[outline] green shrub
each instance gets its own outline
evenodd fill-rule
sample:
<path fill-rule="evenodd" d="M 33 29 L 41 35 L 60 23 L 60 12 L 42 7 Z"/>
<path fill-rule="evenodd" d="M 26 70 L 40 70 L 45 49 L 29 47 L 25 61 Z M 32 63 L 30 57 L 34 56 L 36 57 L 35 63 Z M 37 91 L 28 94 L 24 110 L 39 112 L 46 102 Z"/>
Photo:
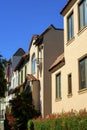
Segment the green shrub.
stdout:
<path fill-rule="evenodd" d="M 53 117 L 49 116 L 50 117 L 46 119 L 45 117 L 45 119 L 33 120 L 34 126 L 33 128 L 35 129 L 28 129 L 31 130 L 87 130 L 87 112 L 85 111 L 82 112 L 82 111 L 79 113 L 75 113 L 77 114 L 71 113 L 73 114 L 69 113 L 67 114 L 65 113 L 60 116 L 60 115 L 57 116 L 56 114 L 55 118 L 53 115 Z M 28 128 L 30 128 L 29 126 L 28 124 Z"/>
<path fill-rule="evenodd" d="M 27 126 L 28 124 L 28 130 L 34 130 L 34 124 L 32 120 L 29 120 Z"/>

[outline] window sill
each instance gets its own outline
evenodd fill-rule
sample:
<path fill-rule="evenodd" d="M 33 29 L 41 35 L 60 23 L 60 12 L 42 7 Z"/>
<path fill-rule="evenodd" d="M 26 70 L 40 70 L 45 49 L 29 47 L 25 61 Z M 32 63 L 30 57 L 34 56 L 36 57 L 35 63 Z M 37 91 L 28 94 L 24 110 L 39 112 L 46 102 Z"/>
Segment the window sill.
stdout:
<path fill-rule="evenodd" d="M 70 98 L 72 97 L 72 93 L 70 94 L 68 94 L 67 97 Z"/>
<path fill-rule="evenodd" d="M 71 38 L 73 39 L 68 40 L 66 44 L 67 46 L 71 44 L 75 39 L 75 37 Z"/>
<path fill-rule="evenodd" d="M 78 35 L 78 36 L 84 32 L 87 28 L 87 25 L 83 27 L 83 28 L 79 30 Z"/>
<path fill-rule="evenodd" d="M 58 102 L 62 100 L 61 96 L 60 98 L 56 98 L 55 101 Z"/>
<path fill-rule="evenodd" d="M 87 92 L 87 88 L 85 88 L 80 90 L 77 92 L 80 94 L 86 93 Z"/>

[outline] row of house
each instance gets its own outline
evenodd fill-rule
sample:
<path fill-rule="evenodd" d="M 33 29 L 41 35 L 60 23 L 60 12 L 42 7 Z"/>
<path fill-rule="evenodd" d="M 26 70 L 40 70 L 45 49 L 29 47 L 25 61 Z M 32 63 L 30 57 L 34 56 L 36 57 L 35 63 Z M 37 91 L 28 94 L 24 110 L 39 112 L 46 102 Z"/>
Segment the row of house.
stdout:
<path fill-rule="evenodd" d="M 31 89 L 34 103 L 36 109 L 40 110 L 43 117 L 51 113 L 55 113 L 63 111 L 69 111 L 72 109 L 74 109 L 78 111 L 81 109 L 87 108 L 87 101 L 86 103 L 87 92 L 87 47 L 86 43 L 87 39 L 87 5 L 87 0 L 69 0 L 61 12 L 64 18 L 64 30 L 62 29 L 58 29 L 51 25 L 43 32 L 39 35 L 33 35 L 29 45 L 28 51 L 27 53 L 21 48 L 17 50 L 17 51 L 12 57 L 9 61 L 7 67 L 7 71 L 8 89 L 9 89 L 8 93 L 7 100 L 10 100 L 15 95 L 20 92 L 24 91 L 24 89 Z"/>
<path fill-rule="evenodd" d="M 64 49 L 62 48 L 64 48 L 63 43 L 64 45 L 63 34 L 63 29 L 58 29 L 56 28 L 52 25 L 50 25 L 46 30 L 39 35 L 33 35 L 31 39 L 27 53 L 24 52 L 22 48 L 19 48 L 17 51 L 8 62 L 7 71 L 8 87 L 9 89 L 7 99 L 8 100 L 12 99 L 14 96 L 16 94 L 23 91 L 25 89 L 31 89 L 34 103 L 36 109 L 40 111 L 43 117 L 51 113 L 52 109 L 52 105 L 51 100 L 52 99 L 51 94 L 51 74 L 49 71 L 49 69 L 51 65 L 57 57 L 58 56 L 62 53 L 63 53 Z"/>

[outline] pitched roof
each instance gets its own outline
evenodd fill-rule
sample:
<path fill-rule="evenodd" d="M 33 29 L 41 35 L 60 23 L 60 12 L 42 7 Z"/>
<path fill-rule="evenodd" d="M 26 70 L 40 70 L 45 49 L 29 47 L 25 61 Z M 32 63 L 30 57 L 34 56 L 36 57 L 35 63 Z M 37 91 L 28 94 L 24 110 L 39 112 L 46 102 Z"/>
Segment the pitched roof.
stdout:
<path fill-rule="evenodd" d="M 64 53 L 63 53 L 58 57 L 57 58 L 51 66 L 50 65 L 49 71 L 56 67 L 58 65 L 62 62 L 65 62 Z"/>
<path fill-rule="evenodd" d="M 56 28 L 51 24 L 46 30 L 39 35 L 34 44 L 37 45 L 40 43 L 41 43 L 41 42 L 43 39 L 43 37 L 47 32 L 53 28 L 53 29 L 58 30 L 64 30 L 62 29 Z"/>
<path fill-rule="evenodd" d="M 37 79 L 31 74 L 27 74 L 27 76 L 26 76 L 28 80 L 32 82 L 32 81 L 36 81 Z"/>
<path fill-rule="evenodd" d="M 18 63 L 14 69 L 15 72 L 20 66 L 27 57 L 29 57 L 29 53 L 26 53 L 23 55 L 22 56 Z"/>
<path fill-rule="evenodd" d="M 21 56 L 26 52 L 21 48 L 20 48 L 12 55 L 15 56 Z"/>
<path fill-rule="evenodd" d="M 34 35 L 33 35 L 29 45 L 29 47 L 28 52 L 30 50 L 33 40 L 35 40 L 40 36 L 36 34 Z"/>

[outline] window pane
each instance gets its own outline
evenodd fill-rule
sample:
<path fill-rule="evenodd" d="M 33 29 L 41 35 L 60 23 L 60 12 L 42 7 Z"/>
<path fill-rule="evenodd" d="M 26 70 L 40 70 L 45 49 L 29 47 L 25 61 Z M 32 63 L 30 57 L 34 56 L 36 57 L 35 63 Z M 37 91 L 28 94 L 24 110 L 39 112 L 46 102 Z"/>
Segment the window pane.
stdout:
<path fill-rule="evenodd" d="M 85 6 L 84 4 L 85 8 L 85 25 L 87 25 L 87 0 L 85 0 Z"/>
<path fill-rule="evenodd" d="M 86 89 L 87 87 L 87 59 L 86 57 L 85 64 L 85 74 L 86 82 L 85 80 L 86 84 Z"/>
<path fill-rule="evenodd" d="M 18 76 L 18 86 L 20 83 L 20 73 Z"/>
<path fill-rule="evenodd" d="M 73 12 L 68 18 L 68 40 L 72 39 L 74 34 L 74 30 L 73 19 Z"/>
<path fill-rule="evenodd" d="M 68 94 L 71 94 L 72 92 L 72 77 L 70 73 L 68 76 Z"/>
<path fill-rule="evenodd" d="M 56 77 L 56 98 L 60 98 L 61 96 L 61 74 L 58 74 Z"/>
<path fill-rule="evenodd" d="M 87 58 L 84 58 L 84 59 L 80 61 L 80 89 L 86 88 L 87 86 Z"/>
<path fill-rule="evenodd" d="M 27 66 L 25 66 L 25 77 L 26 79 L 27 70 Z"/>
<path fill-rule="evenodd" d="M 80 21 L 80 29 L 83 28 L 84 24 L 84 15 L 83 8 L 83 4 L 82 2 L 79 6 L 79 11 L 80 19 L 79 17 Z"/>
<path fill-rule="evenodd" d="M 82 1 L 79 5 L 79 25 L 81 30 L 85 25 L 86 27 L 87 24 L 87 7 L 86 2 L 87 4 L 86 0 L 82 0 Z"/>
<path fill-rule="evenodd" d="M 33 55 L 32 60 L 32 73 L 34 74 L 36 71 L 36 60 L 35 55 Z"/>
<path fill-rule="evenodd" d="M 21 72 L 21 83 L 23 83 L 23 69 Z"/>

